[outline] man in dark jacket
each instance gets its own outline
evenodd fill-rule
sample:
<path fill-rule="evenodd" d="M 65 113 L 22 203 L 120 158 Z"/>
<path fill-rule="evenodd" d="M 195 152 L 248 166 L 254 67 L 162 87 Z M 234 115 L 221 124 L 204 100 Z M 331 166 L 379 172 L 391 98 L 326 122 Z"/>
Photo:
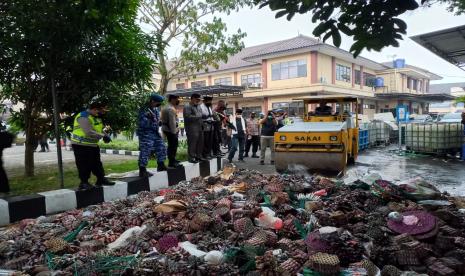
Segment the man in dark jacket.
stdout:
<path fill-rule="evenodd" d="M 222 127 L 226 120 L 226 113 L 225 115 L 226 106 L 225 102 L 223 100 L 219 100 L 215 109 L 213 113 L 213 117 L 214 121 L 213 126 L 213 138 L 212 147 L 213 153 L 215 157 L 221 157 L 225 155 L 221 152 L 222 134 Z"/>
<path fill-rule="evenodd" d="M 191 97 L 190 103 L 184 106 L 183 112 L 183 116 L 185 123 L 185 128 L 187 137 L 188 149 L 188 161 L 192 163 L 198 163 L 199 161 L 203 161 L 207 160 L 202 157 L 203 151 L 203 125 L 202 112 L 200 106 L 200 101 L 201 95 L 193 93 Z"/>
<path fill-rule="evenodd" d="M 161 114 L 162 130 L 166 138 L 168 143 L 167 154 L 169 162 L 168 167 L 176 167 L 180 166 L 180 162 L 176 159 L 176 155 L 179 143 L 178 138 L 179 133 L 177 111 L 177 107 L 180 103 L 178 95 L 168 95 L 168 103 L 162 110 Z"/>
<path fill-rule="evenodd" d="M 212 148 L 214 129 L 214 116 L 213 111 L 211 107 L 213 98 L 210 96 L 204 96 L 203 99 L 204 103 L 199 106 L 202 112 L 203 126 L 203 130 L 204 144 L 202 157 L 206 159 L 212 159 Z"/>
<path fill-rule="evenodd" d="M 1 131 L 0 134 L 0 193 L 7 193 L 10 191 L 9 182 L 4 168 L 3 167 L 3 160 L 2 158 L 3 154 L 3 150 L 6 148 L 11 147 L 12 144 L 15 136 L 10 133 L 5 131 Z"/>

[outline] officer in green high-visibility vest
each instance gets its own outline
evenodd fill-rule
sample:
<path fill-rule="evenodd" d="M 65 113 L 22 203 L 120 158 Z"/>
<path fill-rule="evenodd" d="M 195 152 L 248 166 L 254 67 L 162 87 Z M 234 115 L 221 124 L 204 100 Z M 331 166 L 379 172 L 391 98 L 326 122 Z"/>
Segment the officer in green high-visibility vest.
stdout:
<path fill-rule="evenodd" d="M 180 119 L 179 124 L 178 122 L 179 131 L 180 129 L 180 134 L 183 138 L 185 130 L 185 126 L 184 119 Z"/>
<path fill-rule="evenodd" d="M 104 185 L 108 186 L 116 184 L 108 180 L 105 176 L 104 169 L 101 161 L 100 150 L 98 143 L 101 138 L 106 143 L 112 142 L 110 136 L 104 132 L 104 126 L 101 118 L 107 110 L 107 102 L 99 100 L 94 100 L 90 105 L 88 109 L 77 114 L 74 119 L 73 128 L 70 138 L 81 183 L 80 182 L 79 189 L 90 189 L 95 187 L 89 183 L 90 174 L 92 173 L 97 177 L 96 185 L 100 186 Z"/>

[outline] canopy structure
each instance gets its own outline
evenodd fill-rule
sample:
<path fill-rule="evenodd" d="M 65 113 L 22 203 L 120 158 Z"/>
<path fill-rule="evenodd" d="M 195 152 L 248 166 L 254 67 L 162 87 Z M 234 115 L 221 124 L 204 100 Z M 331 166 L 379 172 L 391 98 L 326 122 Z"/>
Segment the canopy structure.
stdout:
<path fill-rule="evenodd" d="M 411 37 L 411 39 L 429 50 L 442 58 L 464 70 L 465 70 L 465 25 L 460 26 L 424 34 Z"/>
<path fill-rule="evenodd" d="M 292 99 L 295 101 L 303 101 L 307 103 L 319 103 L 320 101 L 324 101 L 328 103 L 345 102 L 357 102 L 357 97 L 355 96 L 351 96 L 339 94 L 329 94 L 331 95 L 307 96 Z"/>
<path fill-rule="evenodd" d="M 376 98 L 379 99 L 388 99 L 409 100 L 414 100 L 420 102 L 425 102 L 429 103 L 434 102 L 440 102 L 453 100 L 456 98 L 455 97 L 449 94 L 422 94 L 402 93 L 376 93 Z"/>
<path fill-rule="evenodd" d="M 222 85 L 215 85 L 211 86 L 207 86 L 197 87 L 186 89 L 180 89 L 168 91 L 167 94 L 174 95 L 181 97 L 190 97 L 191 95 L 196 93 L 202 95 L 202 96 L 207 95 L 214 97 L 224 97 L 242 95 L 243 90 L 246 89 L 242 86 Z"/>

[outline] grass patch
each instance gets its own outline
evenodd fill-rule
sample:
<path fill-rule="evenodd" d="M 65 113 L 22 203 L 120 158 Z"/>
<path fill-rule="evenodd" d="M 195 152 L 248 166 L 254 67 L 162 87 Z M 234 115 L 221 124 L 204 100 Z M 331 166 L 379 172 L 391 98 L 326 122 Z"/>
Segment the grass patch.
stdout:
<path fill-rule="evenodd" d="M 132 151 L 139 151 L 139 143 L 138 141 L 130 140 L 121 140 L 117 139 L 119 140 L 114 140 L 113 139 L 111 143 L 106 144 L 102 142 L 99 143 L 99 147 L 103 149 L 123 150 Z M 186 140 L 179 140 L 179 145 L 178 150 L 185 149 L 187 149 L 187 144 Z M 165 144 L 167 146 L 166 141 Z"/>
<path fill-rule="evenodd" d="M 106 144 L 102 142 L 99 143 L 99 147 L 103 149 L 126 150 L 129 151 L 138 151 L 139 149 L 139 145 L 138 141 L 120 140 L 114 140 L 110 143 Z"/>
<path fill-rule="evenodd" d="M 60 189 L 58 178 L 58 174 L 56 170 L 38 173 L 35 177 L 14 176 L 9 179 L 10 183 L 11 195 L 23 195 L 47 191 Z M 105 174 L 115 173 L 122 173 L 137 170 L 138 168 L 138 160 L 126 160 L 122 161 L 118 161 L 104 162 Z M 64 167 L 64 184 L 65 188 L 78 188 L 79 182 L 78 173 L 74 165 Z M 182 161 L 187 160 L 187 151 L 181 148 L 178 152 L 177 158 Z M 155 160 L 150 160 L 148 167 L 153 169 L 157 165 Z M 94 184 L 96 180 L 94 176 L 91 176 L 90 182 Z"/>

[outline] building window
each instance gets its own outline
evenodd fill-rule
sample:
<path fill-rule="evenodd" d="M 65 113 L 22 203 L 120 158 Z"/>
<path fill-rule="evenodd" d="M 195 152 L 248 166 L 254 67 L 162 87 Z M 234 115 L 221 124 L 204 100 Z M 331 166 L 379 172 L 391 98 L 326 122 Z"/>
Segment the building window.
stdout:
<path fill-rule="evenodd" d="M 195 81 L 191 82 L 191 88 L 202 87 L 206 86 L 206 80 L 202 80 L 204 81 Z"/>
<path fill-rule="evenodd" d="M 185 89 L 186 87 L 185 88 L 185 83 L 177 83 L 176 85 L 176 89 Z"/>
<path fill-rule="evenodd" d="M 241 75 L 241 85 L 244 86 L 252 86 L 256 85 L 257 86 L 261 86 L 261 76 L 260 72 L 255 74 Z"/>
<path fill-rule="evenodd" d="M 417 90 L 418 90 L 418 80 L 414 79 L 412 79 L 412 89 Z"/>
<path fill-rule="evenodd" d="M 375 75 L 368 73 L 363 72 L 364 85 L 370 87 L 375 87 L 376 77 Z"/>
<path fill-rule="evenodd" d="M 243 115 L 243 117 L 248 118 L 249 118 L 251 113 L 254 112 L 257 114 L 257 118 L 262 111 L 262 107 L 260 106 L 253 106 L 251 107 L 242 107 Z"/>
<path fill-rule="evenodd" d="M 414 90 L 418 90 L 418 80 L 408 77 L 407 80 L 407 88 L 410 89 Z"/>
<path fill-rule="evenodd" d="M 420 79 L 418 82 L 418 89 L 417 90 L 421 92 L 422 90 L 423 92 L 423 86 L 422 88 L 423 84 L 423 83 Z"/>
<path fill-rule="evenodd" d="M 234 110 L 231 106 L 230 108 L 226 108 L 225 113 L 225 114 L 229 115 L 233 115 L 234 114 Z"/>
<path fill-rule="evenodd" d="M 306 77 L 307 75 L 307 61 L 304 59 L 300 60 L 295 60 L 286 62 L 276 63 L 271 65 L 272 73 L 272 80 L 282 80 L 295 78 Z"/>
<path fill-rule="evenodd" d="M 336 80 L 341 81 L 350 82 L 351 80 L 351 68 L 343 65 L 337 64 L 336 67 Z"/>
<path fill-rule="evenodd" d="M 232 85 L 232 78 L 230 77 L 226 77 L 222 78 L 218 78 L 214 80 L 214 84 L 217 85 Z"/>
<path fill-rule="evenodd" d="M 354 70 L 354 83 L 360 85 L 361 83 L 361 71 L 359 70 Z"/>
<path fill-rule="evenodd" d="M 375 105 L 371 104 L 364 104 L 363 107 L 363 109 L 375 109 L 376 108 Z"/>

